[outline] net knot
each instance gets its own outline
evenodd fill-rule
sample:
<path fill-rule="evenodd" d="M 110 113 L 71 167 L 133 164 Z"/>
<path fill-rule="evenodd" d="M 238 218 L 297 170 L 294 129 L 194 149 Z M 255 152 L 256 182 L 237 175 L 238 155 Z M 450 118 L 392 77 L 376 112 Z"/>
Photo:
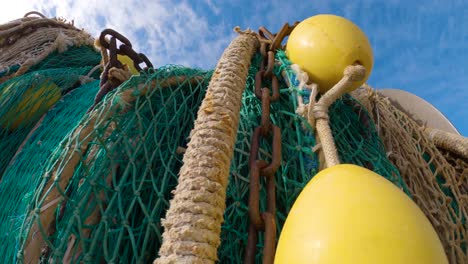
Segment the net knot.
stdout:
<path fill-rule="evenodd" d="M 325 105 L 319 102 L 313 106 L 313 111 L 312 109 L 315 119 L 322 119 L 329 120 L 328 110 L 328 106 Z"/>

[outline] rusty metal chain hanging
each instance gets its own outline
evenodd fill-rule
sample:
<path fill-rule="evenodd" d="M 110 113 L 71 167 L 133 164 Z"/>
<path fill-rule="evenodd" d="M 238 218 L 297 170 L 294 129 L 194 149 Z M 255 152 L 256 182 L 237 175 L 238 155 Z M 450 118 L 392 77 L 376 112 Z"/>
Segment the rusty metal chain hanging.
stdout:
<path fill-rule="evenodd" d="M 255 94 L 257 98 L 261 100 L 261 124 L 254 131 L 252 138 L 249 161 L 250 177 L 249 208 L 249 228 L 245 259 L 245 263 L 251 264 L 255 263 L 256 250 L 259 232 L 264 232 L 263 264 L 268 264 L 273 263 L 276 245 L 276 215 L 275 174 L 281 164 L 281 131 L 279 127 L 273 124 L 270 119 L 270 104 L 279 100 L 279 89 L 278 78 L 273 72 L 275 61 L 275 53 L 278 48 L 281 48 L 281 44 L 284 38 L 289 35 L 297 23 L 292 26 L 286 23 L 278 34 L 273 34 L 264 27 L 260 27 L 258 35 L 260 43 L 260 52 L 263 58 L 260 68 L 255 77 Z M 259 159 L 260 140 L 271 138 L 272 150 L 270 163 L 264 160 Z M 265 176 L 266 182 L 267 204 L 266 211 L 260 213 L 260 178 Z M 266 84 L 270 84 L 271 88 Z"/>
<path fill-rule="evenodd" d="M 123 35 L 112 29 L 106 29 L 101 32 L 99 39 L 99 43 L 102 49 L 108 50 L 109 54 L 109 59 L 104 68 L 100 82 L 100 89 L 97 94 L 93 105 L 89 111 L 93 109 L 103 98 L 108 93 L 120 85 L 124 81 L 118 80 L 120 79 L 109 78 L 109 72 L 111 68 L 123 69 L 123 64 L 118 59 L 117 55 L 124 55 L 129 57 L 133 62 L 134 68 L 139 72 L 148 70 L 149 68 L 153 68 L 152 64 L 146 56 L 142 53 L 138 53 L 133 50 L 131 42 L 125 37 Z M 117 48 L 117 40 L 123 43 Z M 145 68 L 139 67 L 142 63 L 146 64 Z M 105 37 L 110 36 L 110 41 Z"/>

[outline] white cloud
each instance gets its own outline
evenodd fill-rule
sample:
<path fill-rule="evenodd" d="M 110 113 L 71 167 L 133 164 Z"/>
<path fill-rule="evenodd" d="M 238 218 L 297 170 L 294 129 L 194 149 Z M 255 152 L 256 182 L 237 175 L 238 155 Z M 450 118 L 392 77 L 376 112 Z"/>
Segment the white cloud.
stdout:
<path fill-rule="evenodd" d="M 212 0 L 204 0 L 205 4 L 212 10 L 214 14 L 219 15 L 221 11 L 221 10 L 218 6 L 214 4 Z"/>
<path fill-rule="evenodd" d="M 117 30 L 129 39 L 133 44 L 135 49 L 148 55 L 155 67 L 170 64 L 180 64 L 194 67 L 213 68 L 225 47 L 227 46 L 233 35 L 225 35 L 225 30 L 219 26 L 215 27 L 209 25 L 207 18 L 195 12 L 193 8 L 186 2 L 175 3 L 171 1 L 160 0 L 156 1 L 139 1 L 135 0 L 129 1 L 124 0 L 108 1 L 41 0 L 30 3 L 27 1 L 20 0 L 2 7 L 0 14 L 3 23 L 21 17 L 28 11 L 35 10 L 42 12 L 47 16 L 56 16 L 74 20 L 76 27 L 83 28 L 95 37 L 105 28 L 111 28 Z M 215 14 L 221 12 L 211 1 L 207 0 L 206 2 Z"/>
<path fill-rule="evenodd" d="M 38 10 L 50 16 L 55 15 L 75 21 L 75 25 L 88 31 L 95 37 L 105 28 L 112 28 L 122 33 L 132 41 L 136 50 L 147 54 L 156 67 L 168 64 L 180 64 L 193 67 L 213 68 L 224 49 L 234 36 L 231 29 L 235 25 L 256 30 L 261 24 L 273 31 L 278 31 L 284 22 L 293 22 L 320 13 L 333 13 L 348 17 L 361 27 L 368 35 L 374 48 L 375 64 L 370 81 L 371 85 L 378 87 L 396 87 L 406 89 L 419 95 L 441 108 L 445 112 L 461 112 L 456 104 L 448 104 L 450 98 L 459 98 L 459 105 L 463 103 L 468 93 L 456 87 L 465 87 L 468 70 L 465 63 L 467 42 L 465 29 L 468 21 L 460 10 L 466 10 L 466 0 L 454 0 L 449 4 L 442 0 L 432 0 L 422 5 L 402 0 L 370 0 L 348 1 L 338 0 L 322 1 L 282 0 L 260 1 L 237 1 L 227 2 L 208 0 L 199 1 L 179 0 L 175 1 L 163 0 L 142 1 L 132 0 L 99 1 L 95 0 L 37 0 L 33 2 L 26 0 L 5 1 L 0 10 L 0 24 L 20 17 L 30 10 Z M 464 126 L 464 116 L 459 113 L 458 122 Z"/>
<path fill-rule="evenodd" d="M 32 5 L 31 1 L 25 0 L 16 0 L 14 1 L 6 1 L 2 3 L 2 8 L 0 8 L 0 24 L 6 23 L 6 22 L 17 19 L 24 16 L 24 14 L 30 11 L 33 11 L 34 9 Z"/>

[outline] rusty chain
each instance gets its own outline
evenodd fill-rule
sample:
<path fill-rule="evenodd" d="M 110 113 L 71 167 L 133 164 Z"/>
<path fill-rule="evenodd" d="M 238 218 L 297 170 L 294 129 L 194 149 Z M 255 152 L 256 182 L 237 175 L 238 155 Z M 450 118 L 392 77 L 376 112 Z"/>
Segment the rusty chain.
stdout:
<path fill-rule="evenodd" d="M 100 80 L 100 89 L 95 98 L 94 103 L 87 112 L 92 110 L 104 97 L 108 93 L 118 87 L 122 82 L 121 80 L 109 79 L 109 71 L 113 68 L 123 69 L 123 64 L 118 59 L 118 55 L 124 55 L 129 57 L 133 61 L 133 65 L 138 72 L 146 71 L 150 68 L 154 68 L 152 64 L 146 56 L 133 50 L 131 42 L 128 39 L 118 32 L 112 29 L 104 29 L 99 36 L 99 43 L 103 49 L 107 49 L 109 53 L 109 60 L 105 66 Z M 147 66 L 142 69 L 139 65 L 143 63 Z M 117 48 L 117 40 L 123 43 Z M 107 40 L 106 36 L 110 36 L 110 40 Z"/>
<path fill-rule="evenodd" d="M 125 55 L 129 57 L 133 61 L 135 69 L 139 71 L 145 70 L 153 67 L 152 63 L 149 60 L 143 53 L 138 53 L 133 50 L 131 42 L 128 39 L 118 32 L 112 29 L 106 29 L 101 32 L 99 39 L 100 45 L 105 48 L 109 50 L 109 59 L 111 63 L 111 67 L 117 67 L 122 68 L 121 63 L 118 63 L 117 54 L 121 55 Z M 122 44 L 117 48 L 116 41 L 114 44 L 112 39 L 119 40 Z M 140 66 L 141 63 L 145 63 L 146 67 L 142 69 Z M 106 39 L 107 34 L 111 37 L 109 43 Z"/>
<path fill-rule="evenodd" d="M 281 44 L 284 38 L 291 33 L 292 29 L 297 25 L 297 21 L 292 27 L 287 22 L 278 34 L 273 34 L 264 27 L 260 27 L 258 35 L 261 44 L 259 50 L 263 58 L 260 68 L 255 77 L 255 94 L 257 98 L 261 100 L 262 109 L 261 124 L 255 129 L 252 137 L 249 161 L 250 176 L 249 205 L 249 228 L 245 259 L 245 263 L 251 264 L 255 263 L 256 250 L 259 232 L 264 232 L 263 264 L 273 264 L 276 245 L 276 205 L 275 182 L 275 174 L 281 164 L 281 132 L 280 128 L 272 123 L 270 117 L 270 107 L 271 103 L 278 101 L 280 96 L 279 89 L 278 78 L 273 72 L 275 61 L 275 53 L 278 48 L 281 48 Z M 260 140 L 271 138 L 272 151 L 270 163 L 259 159 Z M 267 202 L 266 211 L 260 213 L 260 177 L 265 177 L 266 181 Z M 271 88 L 265 84 L 270 83 Z"/>

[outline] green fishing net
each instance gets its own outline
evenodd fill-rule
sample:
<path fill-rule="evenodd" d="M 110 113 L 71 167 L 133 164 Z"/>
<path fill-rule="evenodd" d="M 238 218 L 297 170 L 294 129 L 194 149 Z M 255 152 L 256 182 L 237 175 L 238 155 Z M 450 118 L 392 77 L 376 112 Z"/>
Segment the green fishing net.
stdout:
<path fill-rule="evenodd" d="M 295 113 L 298 105 L 297 95 L 302 96 L 305 103 L 309 100 L 310 93 L 298 90 L 298 82 L 283 51 L 278 51 L 276 59 L 283 65 L 275 68 L 275 74 L 281 77 L 281 71 L 285 71 L 291 87 L 287 87 L 284 81 L 280 83 L 280 101 L 272 103 L 271 118 L 273 123 L 281 128 L 282 134 L 282 164 L 275 176 L 276 184 L 276 196 L 277 212 L 276 217 L 278 238 L 289 211 L 300 192 L 319 170 L 318 156 L 311 150 L 315 145 L 315 136 L 313 130 L 304 118 Z M 258 68 L 258 56 L 250 70 L 242 102 L 241 119 L 235 150 L 235 155 L 232 162 L 230 182 L 228 186 L 227 205 L 221 238 L 222 243 L 218 253 L 220 263 L 244 263 L 245 248 L 247 243 L 248 223 L 249 170 L 248 163 L 251 139 L 254 128 L 260 124 L 261 108 L 261 101 L 254 96 L 254 78 Z M 331 106 L 330 113 L 330 123 L 341 161 L 345 163 L 357 164 L 375 171 L 391 181 L 403 190 L 407 189 L 400 176 L 398 171 L 386 157 L 386 153 L 380 140 L 370 117 L 363 107 L 351 96 L 345 95 Z M 271 143 L 262 141 L 260 150 L 263 159 L 271 160 L 267 153 L 272 153 Z M 260 206 L 261 210 L 266 210 L 266 186 L 264 181 L 261 186 L 261 199 Z M 261 263 L 263 244 L 263 237 L 261 233 L 257 249 L 256 263 Z"/>
<path fill-rule="evenodd" d="M 57 51 L 53 52 L 49 56 L 39 63 L 31 67 L 28 72 L 30 72 L 47 69 L 66 68 L 82 67 L 91 66 L 93 67 L 100 64 L 101 57 L 94 47 L 84 45 L 77 47 L 70 47 L 65 51 L 61 53 Z M 96 72 L 99 73 L 99 71 Z"/>
<path fill-rule="evenodd" d="M 51 217 L 41 223 L 40 230 L 38 235 L 45 238 L 47 247 L 42 254 L 43 259 L 77 262 L 148 263 L 156 256 L 161 240 L 161 232 L 160 219 L 168 208 L 171 192 L 176 187 L 178 170 L 181 166 L 182 150 L 187 144 L 189 134 L 193 126 L 197 110 L 204 96 L 212 72 L 203 71 L 173 66 L 166 66 L 154 72 L 133 77 L 107 96 L 103 102 L 80 122 L 80 126 L 69 135 L 45 165 L 44 176 L 40 181 L 20 236 L 21 244 L 19 260 L 23 258 L 23 249 L 28 248 L 27 236 L 31 228 L 39 220 L 36 212 L 53 203 L 53 209 L 47 209 L 41 215 L 41 219 L 47 212 L 51 212 Z M 57 195 L 50 200 L 51 195 Z M 71 161 L 73 166 L 69 167 Z"/>
<path fill-rule="evenodd" d="M 41 179 L 45 164 L 48 158 L 64 139 L 68 132 L 76 126 L 93 102 L 95 95 L 99 88 L 99 81 L 95 81 L 79 87 L 63 97 L 44 117 L 35 127 L 18 151 L 16 155 L 10 162 L 8 167 L 5 171 L 0 183 L 0 200 L 3 204 L 0 208 L 0 239 L 4 245 L 0 249 L 0 263 L 12 263 L 19 245 L 18 234 L 25 217 L 25 212 L 31 202 L 37 186 Z"/>
<path fill-rule="evenodd" d="M 99 53 L 95 51 L 93 47 L 85 46 L 78 47 L 70 47 L 62 53 L 54 52 L 47 57 L 41 62 L 29 69 L 26 74 L 8 80 L 0 84 L 0 147 L 4 153 L 0 156 L 0 180 L 7 165 L 38 120 L 65 94 L 70 91 L 91 80 L 99 77 L 100 70 L 91 71 L 95 66 L 99 64 L 101 57 Z"/>
<path fill-rule="evenodd" d="M 5 255 L 17 254 L 18 261 L 24 260 L 33 242 L 28 237 L 33 231 L 36 242 L 43 239 L 45 243 L 38 253 L 43 261 L 96 263 L 103 261 L 113 263 L 151 263 L 157 256 L 163 230 L 160 223 L 169 205 L 171 191 L 175 188 L 184 150 L 212 72 L 173 66 L 166 66 L 154 71 L 133 77 L 107 96 L 93 111 L 89 113 L 66 135 L 61 143 L 50 147 L 48 155 L 37 156 L 38 167 L 31 168 L 36 172 L 29 178 L 30 186 L 19 191 L 28 198 L 9 216 L 9 226 L 14 226 L 17 231 L 15 250 L 9 246 Z M 277 228 L 279 234 L 289 211 L 297 196 L 310 179 L 318 172 L 319 165 L 317 156 L 312 149 L 316 144 L 313 130 L 304 118 L 295 113 L 298 104 L 297 95 L 302 96 L 306 102 L 309 94 L 298 90 L 297 83 L 284 53 L 279 52 L 276 59 L 283 65 L 274 69 L 279 77 L 281 71 L 285 71 L 292 86 L 288 88 L 284 81 L 280 82 L 280 100 L 272 104 L 271 119 L 282 131 L 282 165 L 276 175 Z M 255 75 L 258 70 L 260 59 L 258 54 L 253 61 L 242 100 L 241 116 L 227 193 L 225 221 L 222 227 L 221 244 L 218 253 L 219 263 L 242 263 L 247 239 L 249 178 L 248 165 L 251 139 L 254 128 L 260 123 L 261 103 L 254 95 Z M 402 189 L 406 189 L 398 172 L 388 160 L 371 119 L 358 102 L 349 96 L 344 96 L 330 108 L 331 125 L 341 160 L 345 163 L 354 163 L 372 169 L 393 182 Z M 261 143 L 260 158 L 270 160 L 271 144 L 264 139 Z M 15 157 L 15 163 L 8 169 L 13 172 L 17 170 L 26 155 Z M 263 240 L 261 235 L 257 247 L 257 262 L 260 263 Z M 261 187 L 261 209 L 265 208 L 265 189 Z M 11 223 L 15 217 L 22 223 L 19 233 L 17 223 Z M 34 143 L 30 139 L 24 148 L 34 148 Z"/>
<path fill-rule="evenodd" d="M 68 91 L 73 89 L 81 85 L 80 78 L 88 73 L 92 67 L 78 67 L 76 68 L 56 69 L 35 71 L 9 80 L 0 84 L 0 147 L 3 153 L 0 157 L 0 178 L 7 165 L 36 122 Z"/>

